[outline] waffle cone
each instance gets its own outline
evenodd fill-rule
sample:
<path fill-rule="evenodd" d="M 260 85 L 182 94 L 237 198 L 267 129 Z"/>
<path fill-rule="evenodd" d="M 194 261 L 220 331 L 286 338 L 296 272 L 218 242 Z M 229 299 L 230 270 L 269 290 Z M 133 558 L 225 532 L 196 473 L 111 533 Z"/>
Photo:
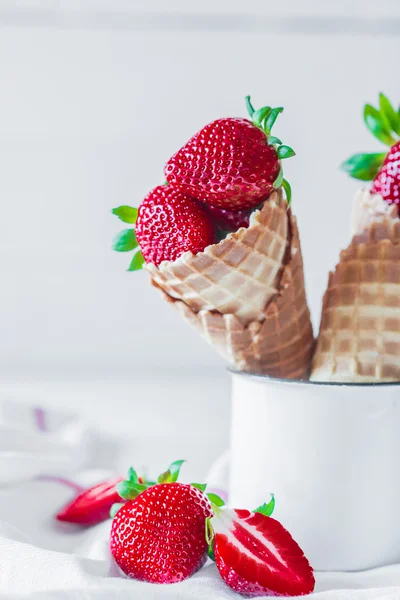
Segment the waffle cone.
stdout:
<path fill-rule="evenodd" d="M 280 378 L 308 378 L 314 342 L 309 310 L 307 305 L 304 282 L 302 257 L 296 220 L 285 205 L 284 215 L 279 211 L 279 218 L 286 221 L 286 226 L 279 224 L 279 236 L 286 229 L 288 237 L 284 246 L 287 252 L 283 254 L 281 266 L 276 271 L 281 273 L 280 281 L 275 283 L 275 293 L 269 292 L 262 311 L 257 311 L 259 318 L 243 323 L 242 314 L 226 313 L 203 309 L 195 310 L 185 302 L 172 297 L 154 279 L 153 284 L 161 289 L 166 300 L 174 305 L 186 321 L 196 328 L 202 336 L 206 340 L 235 368 L 242 371 L 263 374 Z M 270 202 L 266 202 L 261 212 L 262 214 Z M 253 249 L 250 245 L 247 252 L 252 253 Z"/>
<path fill-rule="evenodd" d="M 317 381 L 387 382 L 400 380 L 400 221 L 396 207 L 387 205 L 380 196 L 364 190 L 356 195 L 353 213 L 353 238 L 348 248 L 341 252 L 339 263 L 329 277 L 328 287 L 324 296 L 320 329 L 312 369 L 311 379 Z"/>
<path fill-rule="evenodd" d="M 245 326 L 254 320 L 264 319 L 264 308 L 277 293 L 284 265 L 284 260 L 288 249 L 289 225 L 287 214 L 287 205 L 280 192 L 274 192 L 262 208 L 251 215 L 250 226 L 229 234 L 223 241 L 208 247 L 202 252 L 195 255 L 188 251 L 173 262 L 165 261 L 158 266 L 151 264 L 145 266 L 155 284 L 172 298 L 183 301 L 193 311 L 216 311 L 222 314 L 232 314 Z"/>

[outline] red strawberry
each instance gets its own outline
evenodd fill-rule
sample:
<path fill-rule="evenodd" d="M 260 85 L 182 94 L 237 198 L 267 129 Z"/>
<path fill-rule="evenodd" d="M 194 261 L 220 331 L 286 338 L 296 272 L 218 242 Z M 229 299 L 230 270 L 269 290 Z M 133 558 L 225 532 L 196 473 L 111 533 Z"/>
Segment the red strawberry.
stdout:
<path fill-rule="evenodd" d="M 231 211 L 209 205 L 208 209 L 213 221 L 218 228 L 224 231 L 233 232 L 242 227 L 248 228 L 251 214 L 254 209 L 248 209 L 237 211 Z"/>
<path fill-rule="evenodd" d="M 239 210 L 255 206 L 267 198 L 275 187 L 280 187 L 282 179 L 280 160 L 294 155 L 293 150 L 287 146 L 282 146 L 280 140 L 270 135 L 271 129 L 278 115 L 284 109 L 265 107 L 255 111 L 247 97 L 247 105 L 252 121 L 240 118 L 229 118 L 219 119 L 209 124 L 189 140 L 165 165 L 165 178 L 175 188 L 207 204 L 230 210 Z"/>
<path fill-rule="evenodd" d="M 315 583 L 313 572 L 301 549 L 279 522 L 272 518 L 256 512 L 252 513 L 246 510 L 235 510 L 223 509 L 217 511 L 211 522 L 214 532 L 214 553 L 217 567 L 222 577 L 230 588 L 248 597 L 271 595 L 293 596 L 309 594 L 313 591 Z"/>
<path fill-rule="evenodd" d="M 130 469 L 128 479 L 117 486 L 120 495 L 128 501 L 115 515 L 112 525 L 110 546 L 113 557 L 124 573 L 133 578 L 154 583 L 172 583 L 180 581 L 190 576 L 203 565 L 207 558 L 208 544 L 206 540 L 206 524 L 212 515 L 211 503 L 204 493 L 206 486 L 198 484 L 189 485 L 177 482 L 181 465 L 185 461 L 176 461 L 170 465 L 169 469 L 158 478 L 158 483 L 147 482 L 140 485 L 135 471 Z M 210 499 L 224 504 L 217 496 L 209 493 Z"/>
<path fill-rule="evenodd" d="M 115 478 L 115 479 L 98 484 L 88 489 L 81 493 L 59 511 L 56 516 L 56 520 L 88 526 L 99 523 L 109 518 L 112 505 L 122 501 L 116 489 L 116 485 L 122 481 L 122 478 Z"/>
<path fill-rule="evenodd" d="M 195 254 L 203 250 L 209 245 L 215 243 L 216 237 L 212 222 L 204 207 L 183 192 L 176 189 L 169 185 L 163 185 L 153 189 L 143 201 L 139 207 L 135 231 L 143 255 L 146 262 L 158 265 L 164 260 L 173 261 L 189 250 Z"/>
<path fill-rule="evenodd" d="M 385 159 L 383 164 L 374 180 L 372 190 L 381 195 L 389 204 L 393 203 L 400 204 L 400 141 L 391 147 Z"/>
<path fill-rule="evenodd" d="M 207 543 L 205 537 L 205 526 L 206 518 L 212 515 L 211 504 L 203 493 L 190 485 L 181 483 L 164 483 L 145 490 L 135 500 L 127 502 L 117 513 L 113 520 L 111 534 L 111 551 L 115 560 L 124 573 L 133 578 L 154 583 L 174 583 L 189 577 L 204 564 L 207 556 Z"/>
<path fill-rule="evenodd" d="M 386 202 L 400 204 L 400 111 L 397 113 L 386 96 L 380 93 L 379 102 L 379 110 L 368 104 L 364 107 L 364 119 L 368 128 L 376 138 L 390 147 L 389 152 L 366 154 L 356 154 L 342 164 L 342 168 L 349 173 L 352 177 L 366 181 L 373 181 L 372 191 L 379 193 Z"/>

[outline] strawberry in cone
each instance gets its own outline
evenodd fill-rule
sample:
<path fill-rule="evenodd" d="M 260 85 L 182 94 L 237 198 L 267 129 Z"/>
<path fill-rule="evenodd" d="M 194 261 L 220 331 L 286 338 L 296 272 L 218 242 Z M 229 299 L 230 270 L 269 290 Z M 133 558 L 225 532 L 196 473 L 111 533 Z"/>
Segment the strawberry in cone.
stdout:
<path fill-rule="evenodd" d="M 229 118 L 216 120 L 202 129 L 167 162 L 165 169 L 166 184 L 152 190 L 137 210 L 125 206 L 113 210 L 124 221 L 136 225 L 118 235 L 114 247 L 120 251 L 136 250 L 129 270 L 144 267 L 150 274 L 152 282 L 169 302 L 235 367 L 241 370 L 288 378 L 306 378 L 309 372 L 313 343 L 313 334 L 305 295 L 302 257 L 296 221 L 289 207 L 291 192 L 288 182 L 283 178 L 282 161 L 294 155 L 294 151 L 270 133 L 276 119 L 283 109 L 267 107 L 255 110 L 247 97 L 247 106 L 251 119 Z"/>
<path fill-rule="evenodd" d="M 117 505 L 111 528 L 110 545 L 111 552 L 119 568 L 129 577 L 152 583 L 172 584 L 188 578 L 201 568 L 209 556 L 214 560 L 222 578 L 231 589 L 248 597 L 269 595 L 280 596 L 304 595 L 313 591 L 315 583 L 313 571 L 299 546 L 279 522 L 271 517 L 275 503 L 274 498 L 254 511 L 228 509 L 217 495 L 206 491 L 206 484 L 189 484 L 177 482 L 182 461 L 176 461 L 158 479 L 157 483 L 139 484 L 136 472 L 131 468 L 127 480 L 118 484 L 117 488 L 126 503 Z"/>
<path fill-rule="evenodd" d="M 330 273 L 328 287 L 324 297 L 320 330 L 310 379 L 323 381 L 387 382 L 400 380 L 400 220 L 399 216 L 400 194 L 400 111 L 395 111 L 388 99 L 381 93 L 378 109 L 366 104 L 363 117 L 368 127 L 377 139 L 389 146 L 389 151 L 377 154 L 356 154 L 341 166 L 352 176 L 365 181 L 372 180 L 372 190 L 364 189 L 357 192 L 353 209 L 351 244 L 340 254 L 340 260 L 334 272 Z"/>

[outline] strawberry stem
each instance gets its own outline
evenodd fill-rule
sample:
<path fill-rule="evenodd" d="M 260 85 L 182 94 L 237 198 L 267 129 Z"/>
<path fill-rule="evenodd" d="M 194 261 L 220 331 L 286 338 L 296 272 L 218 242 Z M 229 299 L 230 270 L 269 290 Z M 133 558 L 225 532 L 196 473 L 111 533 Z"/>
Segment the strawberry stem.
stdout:
<path fill-rule="evenodd" d="M 177 481 L 179 476 L 181 467 L 185 460 L 179 460 L 174 462 L 170 465 L 169 469 L 163 473 L 158 477 L 158 483 L 172 483 Z"/>
<path fill-rule="evenodd" d="M 246 107 L 250 117 L 252 118 L 255 111 L 254 107 L 252 105 L 251 101 L 250 96 L 247 96 L 245 97 Z"/>
<path fill-rule="evenodd" d="M 272 108 L 268 106 L 255 110 L 250 99 L 250 95 L 245 98 L 247 110 L 255 126 L 261 128 L 267 136 L 267 142 L 269 146 L 273 146 L 277 153 L 279 161 L 289 158 L 295 155 L 294 151 L 291 147 L 282 144 L 281 140 L 277 137 L 271 135 L 271 130 L 279 114 L 283 112 L 283 107 L 278 107 Z M 280 170 L 276 179 L 273 184 L 275 189 L 283 187 L 285 191 L 288 205 L 289 206 L 291 202 L 291 187 L 287 180 L 284 179 L 282 166 L 280 163 Z"/>
<path fill-rule="evenodd" d="M 288 206 L 290 206 L 292 196 L 291 187 L 289 183 L 286 179 L 283 179 L 282 182 L 282 187 L 284 188 L 286 196 Z"/>
<path fill-rule="evenodd" d="M 268 115 L 264 122 L 264 130 L 268 137 L 269 134 L 270 135 L 271 130 L 279 114 L 284 111 L 283 107 L 276 107 L 278 108 L 273 108 Z"/>
<path fill-rule="evenodd" d="M 213 545 L 212 544 L 214 539 L 214 531 L 212 526 L 210 517 L 207 517 L 205 521 L 205 536 L 207 543 L 209 547 Z"/>
<path fill-rule="evenodd" d="M 262 514 L 265 516 L 271 516 L 275 508 L 275 499 L 274 494 L 271 493 L 271 500 L 267 503 L 265 503 L 254 510 L 253 512 Z"/>
<path fill-rule="evenodd" d="M 115 503 L 111 506 L 110 513 L 110 518 L 113 519 L 121 507 L 125 505 L 122 503 Z"/>
<path fill-rule="evenodd" d="M 225 503 L 217 494 L 212 493 L 208 493 L 206 494 L 214 509 L 215 506 L 217 508 L 222 507 L 226 504 Z"/>
<path fill-rule="evenodd" d="M 208 484 L 191 483 L 190 485 L 195 488 L 199 490 L 204 493 L 206 489 L 207 485 Z"/>

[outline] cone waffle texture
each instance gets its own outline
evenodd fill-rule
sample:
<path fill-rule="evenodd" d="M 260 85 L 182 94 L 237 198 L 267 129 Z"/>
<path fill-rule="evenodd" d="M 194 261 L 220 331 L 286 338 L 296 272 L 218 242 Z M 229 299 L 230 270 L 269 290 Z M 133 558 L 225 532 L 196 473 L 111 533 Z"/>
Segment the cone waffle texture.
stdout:
<path fill-rule="evenodd" d="M 305 293 L 302 257 L 296 221 L 280 195 L 274 195 L 255 216 L 248 230 L 241 230 L 230 236 L 241 246 L 245 232 L 247 231 L 246 260 L 249 264 L 274 264 L 280 255 L 280 263 L 265 271 L 269 276 L 269 284 L 264 282 L 264 286 L 269 288 L 264 294 L 264 304 L 261 309 L 261 301 L 257 303 L 256 317 L 249 321 L 248 310 L 244 319 L 243 307 L 250 306 L 247 285 L 237 289 L 241 284 L 232 282 L 231 296 L 236 298 L 236 313 L 221 309 L 193 308 L 193 296 L 190 305 L 182 299 L 178 299 L 169 293 L 164 281 L 154 277 L 153 284 L 161 289 L 166 300 L 174 305 L 186 321 L 196 328 L 207 341 L 238 370 L 267 375 L 274 377 L 302 379 L 308 378 L 314 342 L 310 316 Z M 273 262 L 259 258 L 260 253 L 263 257 L 269 257 L 269 248 L 274 257 Z M 264 280 L 257 275 L 255 277 L 257 290 Z M 212 246 L 212 256 L 219 254 Z M 216 287 L 222 285 L 217 280 Z M 264 240 L 262 247 L 259 238 Z M 154 270 L 149 269 L 153 277 Z"/>
<path fill-rule="evenodd" d="M 313 363 L 311 379 L 319 381 L 387 382 L 400 380 L 400 221 L 397 207 L 387 205 L 379 195 L 372 194 L 365 189 L 356 194 L 353 213 L 353 236 L 350 246 L 340 254 L 340 261 L 334 272 L 330 273 L 328 287 L 324 297 L 320 331 Z"/>
<path fill-rule="evenodd" d="M 249 228 L 242 228 L 230 234 L 219 243 L 210 246 L 196 255 L 187 252 L 173 262 L 165 261 L 157 267 L 149 263 L 145 268 L 150 272 L 153 282 L 172 298 L 181 300 L 194 311 L 217 311 L 223 314 L 234 314 L 243 325 L 263 318 L 265 307 L 277 293 L 282 274 L 284 258 L 288 247 L 288 229 L 287 206 L 280 193 L 274 192 L 261 209 L 252 214 Z"/>

